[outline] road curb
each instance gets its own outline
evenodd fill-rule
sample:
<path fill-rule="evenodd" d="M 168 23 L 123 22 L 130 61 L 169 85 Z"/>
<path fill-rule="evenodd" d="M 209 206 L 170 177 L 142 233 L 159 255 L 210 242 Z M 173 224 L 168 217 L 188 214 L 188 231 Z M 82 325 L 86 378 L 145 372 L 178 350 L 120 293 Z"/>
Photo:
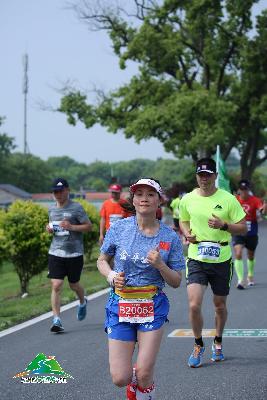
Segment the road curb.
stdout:
<path fill-rule="evenodd" d="M 20 330 L 32 325 L 33 325 L 41 321 L 52 317 L 52 311 L 46 313 L 34 318 L 14 326 L 0 332 L 0 338 Z M 92 294 L 86 297 L 88 301 L 93 300 L 103 295 L 108 293 L 110 290 L 110 288 L 107 288 Z M 61 312 L 63 312 L 72 308 L 78 305 L 79 302 L 80 301 L 76 300 L 72 302 L 61 307 Z"/>

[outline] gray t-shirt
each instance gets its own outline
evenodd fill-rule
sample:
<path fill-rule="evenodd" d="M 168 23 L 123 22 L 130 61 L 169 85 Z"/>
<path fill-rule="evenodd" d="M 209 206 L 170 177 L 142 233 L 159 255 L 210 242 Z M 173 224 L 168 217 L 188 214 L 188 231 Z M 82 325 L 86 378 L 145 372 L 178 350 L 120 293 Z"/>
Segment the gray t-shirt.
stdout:
<path fill-rule="evenodd" d="M 68 220 L 71 224 L 76 225 L 83 224 L 90 221 L 85 212 L 84 208 L 79 203 L 70 201 L 69 200 L 68 204 L 61 208 L 56 206 L 56 204 L 49 207 L 49 225 L 53 228 L 54 232 L 52 241 L 49 250 L 49 254 L 60 257 L 64 257 L 68 258 L 83 255 L 84 251 L 83 246 L 83 236 L 82 232 L 71 231 L 65 230 L 59 226 L 60 222 L 64 220 Z"/>

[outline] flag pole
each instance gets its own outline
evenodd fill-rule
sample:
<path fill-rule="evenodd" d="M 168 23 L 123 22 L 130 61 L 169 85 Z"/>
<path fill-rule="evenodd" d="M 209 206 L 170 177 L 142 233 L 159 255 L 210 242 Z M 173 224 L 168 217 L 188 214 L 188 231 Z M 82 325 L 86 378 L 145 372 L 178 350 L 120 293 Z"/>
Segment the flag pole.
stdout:
<path fill-rule="evenodd" d="M 218 189 L 219 185 L 219 168 L 220 170 L 219 166 L 220 152 L 220 147 L 218 144 L 216 147 L 216 165 L 217 177 L 215 183 L 215 185 Z"/>

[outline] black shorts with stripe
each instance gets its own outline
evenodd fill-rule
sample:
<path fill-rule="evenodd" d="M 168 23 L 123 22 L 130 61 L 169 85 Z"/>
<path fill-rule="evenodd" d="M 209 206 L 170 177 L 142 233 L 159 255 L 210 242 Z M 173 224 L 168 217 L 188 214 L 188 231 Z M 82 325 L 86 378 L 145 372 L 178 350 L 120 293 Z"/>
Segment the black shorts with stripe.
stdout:
<path fill-rule="evenodd" d="M 192 259 L 188 259 L 186 269 L 186 282 L 187 286 L 193 283 L 196 283 L 207 286 L 210 284 L 212 290 L 214 295 L 223 296 L 227 296 L 229 293 L 233 272 L 233 264 L 232 259 L 219 263 L 209 263 L 196 260 Z"/>

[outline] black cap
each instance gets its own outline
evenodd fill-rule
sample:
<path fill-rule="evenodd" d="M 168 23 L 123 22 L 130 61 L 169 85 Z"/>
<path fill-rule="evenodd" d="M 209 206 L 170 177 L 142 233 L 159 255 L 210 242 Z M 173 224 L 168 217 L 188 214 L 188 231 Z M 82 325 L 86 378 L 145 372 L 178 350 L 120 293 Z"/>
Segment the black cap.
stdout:
<path fill-rule="evenodd" d="M 249 190 L 250 188 L 250 182 L 248 180 L 244 179 L 242 180 L 240 180 L 238 184 L 239 185 L 239 189 L 244 190 Z"/>
<path fill-rule="evenodd" d="M 51 190 L 54 191 L 59 191 L 69 187 L 69 185 L 66 179 L 62 178 L 56 178 L 52 183 L 52 185 Z"/>
<path fill-rule="evenodd" d="M 196 170 L 197 175 L 199 173 L 204 172 L 212 174 L 217 172 L 216 169 L 216 164 L 214 160 L 212 159 L 206 158 L 204 158 L 197 161 Z"/>

